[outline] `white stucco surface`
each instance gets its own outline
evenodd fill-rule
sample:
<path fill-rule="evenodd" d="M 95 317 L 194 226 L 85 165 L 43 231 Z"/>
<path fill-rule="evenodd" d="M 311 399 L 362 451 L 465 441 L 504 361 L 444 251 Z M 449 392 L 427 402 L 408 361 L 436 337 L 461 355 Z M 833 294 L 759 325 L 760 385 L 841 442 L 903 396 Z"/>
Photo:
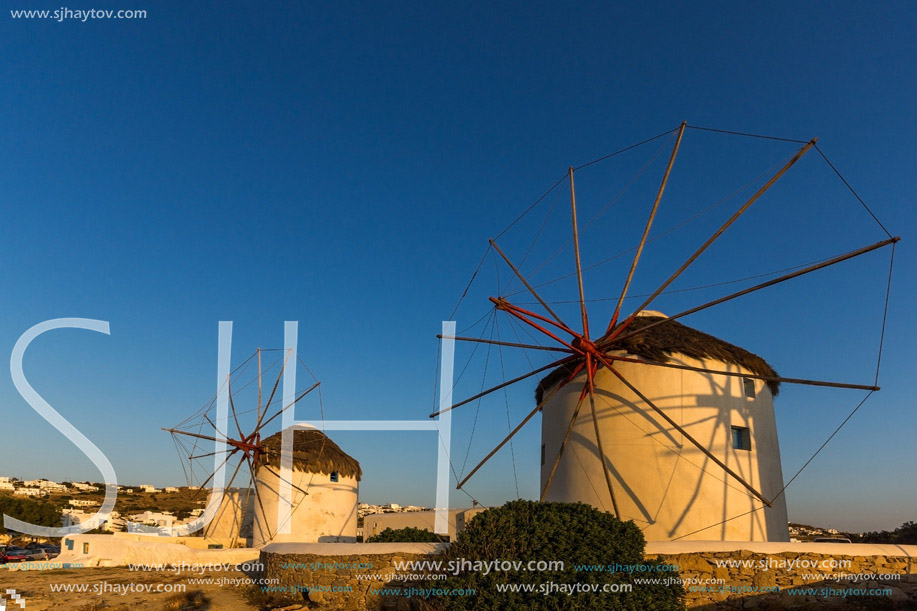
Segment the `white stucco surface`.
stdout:
<path fill-rule="evenodd" d="M 449 544 L 441 543 L 273 543 L 264 547 L 262 551 L 269 553 L 331 556 L 364 555 L 376 555 L 400 553 L 411 554 L 432 554 L 446 549 Z"/>
<path fill-rule="evenodd" d="M 278 509 L 280 504 L 279 483 L 279 471 L 275 472 L 262 468 L 257 471 L 256 485 L 260 502 L 254 503 L 253 546 L 259 547 L 269 543 L 284 542 L 356 542 L 359 483 L 356 478 L 340 475 L 337 482 L 332 482 L 329 474 L 315 473 L 293 470 L 291 481 L 293 485 L 291 498 L 292 508 L 288 534 L 280 533 L 278 526 Z"/>
<path fill-rule="evenodd" d="M 85 567 L 98 566 L 122 566 L 130 564 L 174 564 L 183 563 L 201 565 L 230 563 L 235 564 L 257 561 L 260 551 L 252 548 L 218 549 L 195 549 L 181 544 L 158 542 L 152 536 L 149 541 L 141 541 L 107 535 L 75 535 L 66 537 L 62 543 L 62 554 L 51 562 L 81 564 Z M 72 550 L 68 549 L 67 540 L 72 540 Z"/>
<path fill-rule="evenodd" d="M 773 503 L 768 509 L 750 493 L 655 412 L 607 369 L 601 368 L 596 375 L 596 412 L 615 494 L 623 519 L 633 519 L 648 540 L 693 539 L 703 540 L 788 541 L 786 503 L 780 492 L 783 482 L 773 401 L 770 391 L 762 381 L 754 380 L 755 398 L 745 396 L 742 378 L 619 362 L 615 365 L 624 377 L 700 443 Z M 613 510 L 597 446 L 589 400 L 585 399 L 547 495 L 546 501 L 581 501 L 607 511 Z M 541 468 L 541 487 L 545 485 L 576 407 L 585 378 L 583 374 L 556 394 L 543 408 L 542 433 L 545 460 Z M 671 361 L 690 366 L 737 372 L 743 371 L 737 366 L 711 360 L 699 361 L 676 353 Z M 732 448 L 731 426 L 746 427 L 749 431 L 751 450 Z"/>
<path fill-rule="evenodd" d="M 237 540 L 241 538 L 244 544 L 245 538 L 251 534 L 252 520 L 252 510 L 255 502 L 254 495 L 245 490 L 226 490 L 221 504 L 213 520 L 204 527 L 204 536 L 210 538 Z"/>

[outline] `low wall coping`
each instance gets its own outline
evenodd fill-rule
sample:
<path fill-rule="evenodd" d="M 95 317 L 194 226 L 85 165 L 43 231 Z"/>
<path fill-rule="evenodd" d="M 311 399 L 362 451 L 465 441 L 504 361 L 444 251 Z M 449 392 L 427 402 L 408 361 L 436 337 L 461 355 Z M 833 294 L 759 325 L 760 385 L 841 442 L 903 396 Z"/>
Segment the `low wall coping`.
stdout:
<path fill-rule="evenodd" d="M 329 556 L 357 556 L 399 554 L 432 555 L 440 553 L 449 547 L 449 543 L 299 543 L 293 542 L 271 543 L 259 549 L 255 548 L 217 549 L 205 550 L 171 544 L 151 538 L 145 541 L 137 541 L 101 535 L 70 535 L 76 542 L 89 541 L 114 556 L 122 556 L 132 552 L 151 552 L 155 549 L 161 553 L 170 554 L 166 549 L 183 550 L 175 556 L 215 559 L 222 557 L 226 559 L 257 556 L 259 551 L 273 554 Z M 834 556 L 884 556 L 917 558 L 917 545 L 849 543 L 712 541 L 691 540 L 687 541 L 647 541 L 645 555 L 668 555 L 746 551 L 761 554 L 818 554 Z M 66 549 L 55 562 L 77 562 L 87 557 L 74 548 L 73 552 Z"/>
<path fill-rule="evenodd" d="M 880 556 L 917 557 L 917 545 L 853 543 L 776 542 L 715 541 L 689 540 L 691 541 L 648 541 L 644 552 L 649 555 L 661 554 L 668 555 L 709 552 L 722 552 L 747 551 L 754 553 L 771 554 L 793 553 L 804 554 L 821 554 L 835 556 Z"/>
<path fill-rule="evenodd" d="M 62 540 L 62 553 L 51 562 L 81 563 L 91 567 L 94 563 L 103 566 L 119 566 L 129 564 L 177 563 L 182 562 L 205 564 L 245 563 L 257 560 L 259 555 L 258 550 L 252 548 L 202 549 L 158 541 L 153 537 L 148 541 L 137 541 L 115 537 L 111 535 L 82 535 L 69 535 L 64 539 L 72 539 L 74 543 L 74 550 L 68 550 Z M 82 553 L 82 543 L 89 543 L 89 553 Z"/>
<path fill-rule="evenodd" d="M 408 554 L 427 555 L 440 553 L 449 546 L 444 543 L 272 543 L 261 548 L 262 552 L 277 554 L 290 554 L 328 556 L 351 556 L 396 554 L 403 553 Z"/>

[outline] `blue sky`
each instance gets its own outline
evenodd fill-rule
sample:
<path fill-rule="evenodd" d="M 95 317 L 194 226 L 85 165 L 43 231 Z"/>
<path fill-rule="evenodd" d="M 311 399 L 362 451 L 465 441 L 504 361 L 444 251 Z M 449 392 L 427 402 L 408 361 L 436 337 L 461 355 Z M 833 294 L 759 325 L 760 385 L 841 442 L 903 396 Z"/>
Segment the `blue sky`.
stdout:
<path fill-rule="evenodd" d="M 181 482 L 181 468 L 169 436 L 158 429 L 182 421 L 214 393 L 218 320 L 235 321 L 234 362 L 242 362 L 257 346 L 280 347 L 284 320 L 300 321 L 300 354 L 323 383 L 324 409 L 336 418 L 423 418 L 431 409 L 436 371 L 436 335 L 492 238 L 567 170 L 680 123 L 806 139 L 813 137 L 893 233 L 900 236 L 881 379 L 882 387 L 787 492 L 791 519 L 853 529 L 890 528 L 912 519 L 917 493 L 910 468 L 917 459 L 912 392 L 915 292 L 913 287 L 915 43 L 916 9 L 910 3 L 739 6 L 734 3 L 654 4 L 457 4 L 140 2 L 134 5 L 98 2 L 69 8 L 144 8 L 146 20 L 37 21 L 0 16 L 0 186 L 5 222 L 0 224 L 3 282 L 0 346 L 8 353 L 24 330 L 46 319 L 71 316 L 110 320 L 111 335 L 56 330 L 33 343 L 24 365 L 32 386 L 107 453 L 124 483 Z M 684 321 L 762 354 L 785 375 L 870 382 L 874 368 L 888 251 L 811 280 Z M 884 235 L 812 152 L 680 282 L 691 288 L 802 264 L 880 240 Z M 672 226 L 791 155 L 798 146 L 689 131 L 656 226 Z M 634 245 L 671 142 L 664 139 L 581 173 L 576 192 L 588 217 L 648 162 L 643 179 L 584 236 L 584 261 L 593 262 Z M 30 409 L 7 376 L 0 378 L 0 473 L 25 477 L 95 479 L 96 468 Z M 368 471 L 361 494 L 366 501 L 432 504 L 434 442 L 417 432 L 403 435 L 351 434 L 334 436 Z M 863 394 L 792 389 L 777 401 L 785 476 L 796 472 Z M 537 422 L 468 489 L 487 504 L 537 493 Z M 738 205 L 732 201 L 649 248 L 633 293 L 649 292 Z M 456 414 L 456 461 L 474 463 L 506 432 L 506 406 L 500 401 Z M 490 262 L 456 315 L 460 330 L 485 313 L 496 281 Z M 563 194 L 528 269 L 570 235 Z M 548 210 L 542 205 L 500 241 L 519 259 Z M 626 266 L 587 273 L 587 292 L 596 299 L 617 296 Z M 661 299 L 657 307 L 670 312 L 722 295 L 730 285 Z M 507 397 L 513 425 L 530 409 L 530 385 Z M 547 288 L 557 300 L 576 298 L 575 287 L 567 282 Z M 462 390 L 483 381 L 479 353 Z M 540 277 L 572 269 L 568 252 Z M 59 4 L 17 1 L 7 8 L 59 8 Z M 590 304 L 597 321 L 607 317 L 611 304 Z M 506 362 L 507 374 L 522 371 L 520 362 Z"/>

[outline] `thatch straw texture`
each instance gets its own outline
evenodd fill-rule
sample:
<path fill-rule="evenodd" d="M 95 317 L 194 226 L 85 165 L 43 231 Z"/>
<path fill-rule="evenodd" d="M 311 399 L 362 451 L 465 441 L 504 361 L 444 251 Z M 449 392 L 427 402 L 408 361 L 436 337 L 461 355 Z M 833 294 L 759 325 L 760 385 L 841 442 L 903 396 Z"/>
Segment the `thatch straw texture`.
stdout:
<path fill-rule="evenodd" d="M 607 352 L 623 350 L 631 354 L 650 361 L 663 363 L 668 361 L 671 355 L 679 354 L 696 359 L 713 359 L 730 364 L 737 365 L 754 374 L 769 377 L 778 377 L 777 372 L 762 358 L 744 349 L 664 317 L 648 315 L 642 315 L 637 317 L 624 333 L 624 336 L 661 320 L 667 321 L 608 347 Z M 536 402 L 541 402 L 544 390 L 552 387 L 564 379 L 573 368 L 569 366 L 562 366 L 541 380 L 536 390 Z M 779 393 L 779 381 L 766 381 L 773 396 Z"/>
<path fill-rule="evenodd" d="M 336 471 L 342 476 L 349 477 L 354 477 L 359 481 L 362 476 L 362 471 L 358 461 L 347 454 L 336 444 L 322 432 L 314 429 L 294 429 L 293 434 L 293 470 L 315 473 L 330 474 Z M 262 445 L 267 451 L 261 460 L 268 463 L 275 469 L 279 469 L 280 465 L 282 445 L 282 431 L 262 441 Z"/>

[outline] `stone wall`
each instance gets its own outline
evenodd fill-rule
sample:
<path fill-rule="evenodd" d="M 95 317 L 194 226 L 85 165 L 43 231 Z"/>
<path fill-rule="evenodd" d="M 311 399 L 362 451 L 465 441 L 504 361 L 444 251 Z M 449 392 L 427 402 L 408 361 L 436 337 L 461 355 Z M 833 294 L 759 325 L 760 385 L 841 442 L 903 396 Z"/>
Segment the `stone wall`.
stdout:
<path fill-rule="evenodd" d="M 799 607 L 812 609 L 846 605 L 850 608 L 917 609 L 917 547 L 884 545 L 699 542 L 652 542 L 647 545 L 646 559 L 657 559 L 678 567 L 678 571 L 641 577 L 665 579 L 678 578 L 685 584 L 687 608 L 694 610 L 751 608 L 772 609 Z M 264 576 L 278 590 L 297 593 L 299 597 L 289 597 L 287 605 L 294 603 L 325 610 L 370 611 L 416 611 L 420 606 L 395 592 L 421 584 L 417 582 L 392 579 L 396 573 L 395 562 L 434 559 L 443 546 L 432 544 L 401 544 L 293 545 L 271 545 L 260 553 L 265 570 Z M 389 589 L 386 597 L 374 592 L 382 588 Z M 810 587 L 812 592 L 799 592 Z"/>
<path fill-rule="evenodd" d="M 412 585 L 412 581 L 392 580 L 396 573 L 395 562 L 435 559 L 435 554 L 423 554 L 399 552 L 337 556 L 310 554 L 282 554 L 262 551 L 260 561 L 264 568 L 263 577 L 280 599 L 287 598 L 286 602 L 294 603 L 300 601 L 304 607 L 316 604 L 322 609 L 347 610 L 376 610 L 409 611 L 418 607 L 416 603 L 412 605 L 408 597 L 391 593 Z M 376 592 L 383 588 L 389 593 L 383 596 Z"/>
<path fill-rule="evenodd" d="M 870 608 L 917 608 L 917 559 L 906 556 L 856 556 L 836 554 L 787 552 L 773 553 L 757 553 L 746 550 L 739 551 L 703 552 L 672 554 L 647 554 L 647 559 L 654 558 L 678 567 L 678 574 L 685 584 L 686 602 L 689 609 L 719 608 L 784 608 L 809 605 L 819 606 L 837 603 L 861 603 Z"/>

